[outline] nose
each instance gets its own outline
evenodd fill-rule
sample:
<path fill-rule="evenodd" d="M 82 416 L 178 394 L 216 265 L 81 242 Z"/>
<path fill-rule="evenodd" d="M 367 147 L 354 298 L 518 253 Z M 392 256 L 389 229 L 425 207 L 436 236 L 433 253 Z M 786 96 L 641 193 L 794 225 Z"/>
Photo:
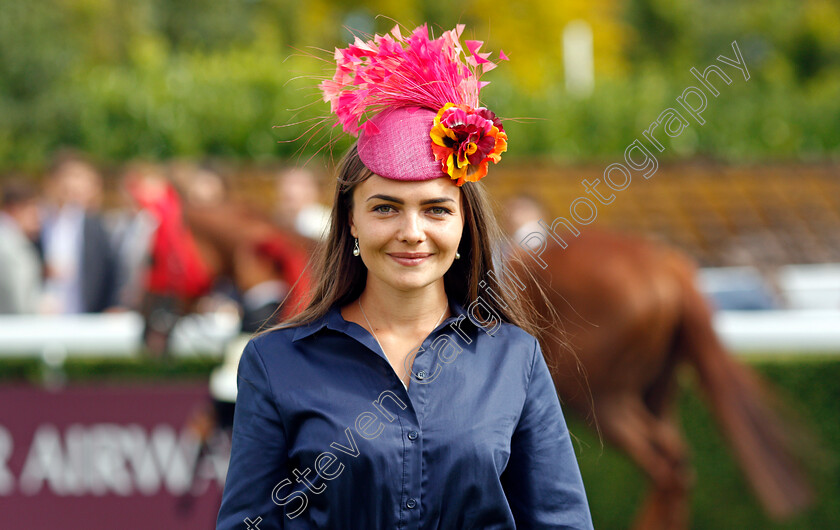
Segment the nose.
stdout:
<path fill-rule="evenodd" d="M 418 212 L 406 211 L 401 223 L 396 237 L 401 241 L 408 243 L 422 243 L 425 239 L 425 233 L 422 219 Z"/>

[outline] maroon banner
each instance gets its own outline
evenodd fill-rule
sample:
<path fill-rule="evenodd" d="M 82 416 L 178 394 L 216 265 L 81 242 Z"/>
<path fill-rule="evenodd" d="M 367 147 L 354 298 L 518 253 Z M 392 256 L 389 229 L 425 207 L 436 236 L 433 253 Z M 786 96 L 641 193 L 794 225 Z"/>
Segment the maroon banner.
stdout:
<path fill-rule="evenodd" d="M 0 386 L 0 519 L 2 528 L 121 529 L 214 529 L 229 458 L 229 437 L 218 433 L 203 444 L 186 424 L 196 412 L 210 404 L 207 384 L 150 384 L 75 385 L 53 392 L 26 385 Z"/>

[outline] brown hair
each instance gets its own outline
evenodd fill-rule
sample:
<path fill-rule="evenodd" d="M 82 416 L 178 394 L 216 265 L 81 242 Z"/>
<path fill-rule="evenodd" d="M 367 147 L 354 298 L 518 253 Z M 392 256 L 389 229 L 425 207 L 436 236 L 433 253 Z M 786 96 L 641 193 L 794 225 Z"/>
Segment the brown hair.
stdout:
<path fill-rule="evenodd" d="M 54 178 L 66 165 L 75 164 L 83 165 L 95 172 L 97 172 L 96 168 L 92 160 L 82 152 L 72 148 L 65 148 L 58 149 L 53 155 L 47 170 L 47 174 L 50 178 Z"/>
<path fill-rule="evenodd" d="M 7 209 L 29 203 L 38 199 L 39 195 L 37 189 L 31 184 L 21 175 L 13 173 L 14 174 L 5 175 L 3 179 L 7 181 L 0 188 L 0 208 Z"/>
<path fill-rule="evenodd" d="M 537 337 L 545 336 L 538 323 L 542 319 L 553 323 L 557 321 L 556 315 L 539 282 L 516 252 L 510 258 L 515 269 L 527 276 L 523 280 L 532 284 L 532 292 L 539 293 L 544 303 L 538 304 L 552 312 L 549 318 L 540 319 L 533 301 L 513 282 L 513 272 L 494 267 L 494 258 L 499 256 L 498 245 L 506 238 L 494 215 L 488 192 L 482 182 L 467 182 L 461 187 L 465 208 L 465 228 L 458 250 L 461 255 L 444 275 L 445 292 L 465 307 L 479 297 L 482 281 L 493 288 L 493 292 L 502 303 L 485 293 L 481 300 L 495 311 L 503 321 L 513 324 Z M 360 160 L 355 143 L 340 160 L 328 236 L 317 248 L 309 263 L 315 282 L 310 301 L 304 310 L 262 333 L 309 323 L 323 317 L 334 304 L 343 305 L 351 302 L 360 296 L 365 287 L 367 270 L 362 261 L 352 255 L 354 240 L 350 232 L 349 220 L 353 206 L 353 192 L 356 186 L 374 174 Z M 491 279 L 502 284 L 492 286 Z"/>

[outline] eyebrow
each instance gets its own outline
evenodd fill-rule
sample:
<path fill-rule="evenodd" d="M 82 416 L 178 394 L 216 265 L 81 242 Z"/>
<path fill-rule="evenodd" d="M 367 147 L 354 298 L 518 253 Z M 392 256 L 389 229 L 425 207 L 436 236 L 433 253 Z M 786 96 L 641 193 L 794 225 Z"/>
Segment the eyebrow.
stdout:
<path fill-rule="evenodd" d="M 399 204 L 404 204 L 403 200 L 395 197 L 382 194 L 376 194 L 369 197 L 366 202 L 375 199 L 380 199 Z M 446 197 L 436 197 L 438 198 L 427 199 L 420 202 L 420 205 L 432 204 L 433 203 L 451 202 L 455 202 L 452 198 Z"/>

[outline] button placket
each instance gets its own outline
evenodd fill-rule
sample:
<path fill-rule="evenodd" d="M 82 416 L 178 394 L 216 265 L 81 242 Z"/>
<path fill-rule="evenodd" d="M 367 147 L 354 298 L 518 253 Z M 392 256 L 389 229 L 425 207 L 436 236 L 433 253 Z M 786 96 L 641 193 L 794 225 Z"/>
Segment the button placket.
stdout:
<path fill-rule="evenodd" d="M 410 367 L 408 367 L 411 380 L 409 387 L 409 398 L 412 402 L 418 423 L 417 427 L 422 427 L 425 406 L 428 394 L 428 382 L 426 381 L 436 360 L 436 354 L 428 348 L 435 334 L 433 332 L 421 345 L 422 351 L 417 353 Z"/>
<path fill-rule="evenodd" d="M 404 511 L 407 521 L 407 528 L 421 528 L 421 516 L 419 504 L 422 493 L 421 491 L 423 463 L 422 461 L 423 455 L 419 429 L 416 419 L 409 416 L 409 422 L 401 424 L 404 434 L 404 450 L 406 471 L 402 494 Z"/>
<path fill-rule="evenodd" d="M 415 425 L 405 425 L 406 451 L 408 455 L 409 469 L 409 476 L 407 481 L 403 506 L 406 511 L 409 522 L 408 528 L 422 528 L 421 507 L 422 492 L 421 488 L 424 466 L 423 457 L 422 428 L 426 405 L 429 395 L 429 384 L 422 382 L 429 378 L 437 360 L 437 354 L 430 349 L 430 345 L 439 334 L 441 330 L 434 330 L 422 344 L 422 351 L 415 358 L 412 368 L 412 376 L 414 380 L 410 385 L 411 393 L 410 397 L 414 405 Z"/>

